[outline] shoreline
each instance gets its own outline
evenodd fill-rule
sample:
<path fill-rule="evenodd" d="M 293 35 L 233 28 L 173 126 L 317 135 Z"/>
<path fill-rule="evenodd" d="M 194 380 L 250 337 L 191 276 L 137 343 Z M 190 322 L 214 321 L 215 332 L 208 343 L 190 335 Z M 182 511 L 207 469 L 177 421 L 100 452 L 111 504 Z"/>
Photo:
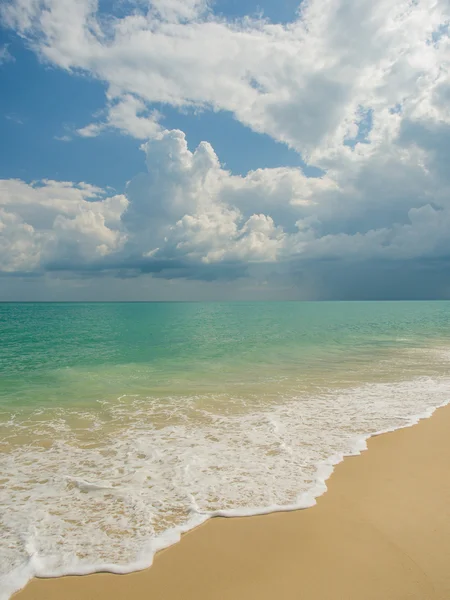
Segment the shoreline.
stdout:
<path fill-rule="evenodd" d="M 273 513 L 257 516 L 211 519 L 182 536 L 181 541 L 157 553 L 151 568 L 125 575 L 98 573 L 81 577 L 71 576 L 52 579 L 34 579 L 12 597 L 16 600 L 74 600 L 84 595 L 88 599 L 107 597 L 112 600 L 121 600 L 132 595 L 137 600 L 152 597 L 165 600 L 185 599 L 208 600 L 290 598 L 338 599 L 433 599 L 450 597 L 450 478 L 446 479 L 450 462 L 450 443 L 446 440 L 450 427 L 450 406 L 446 405 L 416 424 L 373 436 L 367 440 L 369 452 L 347 457 L 335 467 L 327 482 L 328 491 L 317 499 L 317 504 L 309 509 Z"/>

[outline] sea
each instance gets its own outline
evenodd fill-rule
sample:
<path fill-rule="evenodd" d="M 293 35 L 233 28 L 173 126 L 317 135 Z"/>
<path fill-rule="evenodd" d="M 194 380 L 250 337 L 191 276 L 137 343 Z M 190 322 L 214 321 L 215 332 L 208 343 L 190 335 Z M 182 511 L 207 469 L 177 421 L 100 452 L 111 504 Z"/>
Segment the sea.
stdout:
<path fill-rule="evenodd" d="M 450 302 L 396 302 L 73 303 L 0 303 L 0 599 L 5 600 L 34 576 L 47 577 L 103 571 L 126 573 L 150 566 L 155 552 L 178 541 L 180 535 L 212 517 L 249 515 L 310 507 L 326 489 L 326 480 L 343 457 L 363 451 L 368 437 L 413 424 L 450 400 Z"/>

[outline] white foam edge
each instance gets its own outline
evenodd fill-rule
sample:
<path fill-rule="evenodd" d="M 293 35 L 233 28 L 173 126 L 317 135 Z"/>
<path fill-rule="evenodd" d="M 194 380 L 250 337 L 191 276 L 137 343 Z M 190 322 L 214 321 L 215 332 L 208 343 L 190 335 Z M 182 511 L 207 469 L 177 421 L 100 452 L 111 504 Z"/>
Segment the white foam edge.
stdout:
<path fill-rule="evenodd" d="M 42 578 L 55 578 L 65 576 L 79 576 L 102 572 L 117 574 L 127 574 L 140 571 L 151 567 L 155 554 L 159 551 L 169 547 L 180 541 L 182 535 L 204 523 L 211 518 L 220 517 L 226 518 L 255 516 L 269 514 L 277 512 L 288 512 L 305 509 L 316 505 L 317 499 L 328 490 L 326 482 L 333 472 L 336 465 L 340 463 L 347 457 L 359 455 L 368 448 L 367 443 L 368 439 L 415 425 L 420 421 L 431 417 L 437 409 L 450 405 L 450 399 L 423 412 L 407 418 L 405 424 L 377 431 L 371 434 L 355 436 L 350 443 L 351 448 L 349 452 L 335 454 L 318 464 L 314 487 L 309 491 L 300 495 L 295 504 L 251 508 L 218 510 L 206 512 L 200 512 L 193 505 L 192 509 L 193 517 L 184 524 L 167 530 L 159 537 L 149 541 L 142 549 L 137 560 L 126 565 L 120 565 L 109 563 L 87 564 L 74 564 L 63 568 L 49 569 L 38 555 L 32 553 L 27 561 L 10 572 L 3 580 L 3 588 L 0 592 L 0 600 L 9 600 L 12 594 L 23 588 L 33 577 Z M 50 557 L 46 557 L 45 561 L 48 565 Z"/>

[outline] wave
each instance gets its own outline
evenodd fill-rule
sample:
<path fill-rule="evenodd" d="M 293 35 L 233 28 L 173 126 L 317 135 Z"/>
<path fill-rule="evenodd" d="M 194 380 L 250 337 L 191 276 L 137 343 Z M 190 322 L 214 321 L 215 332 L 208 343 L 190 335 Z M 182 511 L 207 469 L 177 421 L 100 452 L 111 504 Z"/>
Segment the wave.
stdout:
<path fill-rule="evenodd" d="M 422 377 L 395 383 L 366 384 L 346 390 L 329 390 L 317 395 L 280 398 L 277 403 L 269 405 L 262 399 L 243 410 L 243 398 L 224 398 L 206 407 L 198 398 L 158 399 L 121 397 L 116 403 L 106 403 L 99 414 L 79 413 L 53 419 L 30 420 L 22 422 L 22 434 L 27 431 L 39 440 L 55 435 L 51 447 L 37 443 L 13 447 L 4 454 L 6 464 L 2 474 L 6 482 L 0 494 L 0 503 L 7 508 L 0 520 L 3 531 L 2 568 L 0 599 L 6 600 L 33 577 L 54 577 L 98 572 L 127 573 L 150 567 L 156 552 L 177 542 L 182 534 L 213 517 L 247 516 L 308 508 L 327 490 L 326 483 L 336 464 L 365 450 L 369 437 L 413 425 L 450 401 L 450 379 Z M 76 417 L 84 422 L 82 433 L 69 423 Z"/>

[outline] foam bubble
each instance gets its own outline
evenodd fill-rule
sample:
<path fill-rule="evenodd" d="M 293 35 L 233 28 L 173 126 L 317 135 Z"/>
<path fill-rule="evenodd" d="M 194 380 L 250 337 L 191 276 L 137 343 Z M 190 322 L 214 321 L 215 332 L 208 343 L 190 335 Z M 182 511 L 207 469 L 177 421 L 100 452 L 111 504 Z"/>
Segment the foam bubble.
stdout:
<path fill-rule="evenodd" d="M 2 542 L 0 598 L 5 600 L 33 576 L 51 577 L 66 574 L 85 574 L 101 570 L 122 573 L 144 568 L 150 565 L 156 551 L 176 542 L 182 533 L 213 516 L 238 516 L 309 507 L 326 489 L 326 481 L 335 466 L 346 455 L 359 454 L 366 446 L 366 439 L 372 435 L 410 425 L 449 400 L 450 379 L 442 377 L 419 377 L 414 380 L 361 385 L 348 389 L 326 390 L 319 394 L 287 395 L 269 403 L 265 397 L 255 399 L 246 407 L 246 397 L 184 398 L 149 398 L 123 396 L 114 402 L 104 402 L 99 411 L 56 411 L 52 414 L 18 415 L 10 421 L 8 448 L 3 455 L 2 471 L 3 487 L 0 493 Z M 18 432 L 29 440 L 27 444 L 13 445 Z"/>

